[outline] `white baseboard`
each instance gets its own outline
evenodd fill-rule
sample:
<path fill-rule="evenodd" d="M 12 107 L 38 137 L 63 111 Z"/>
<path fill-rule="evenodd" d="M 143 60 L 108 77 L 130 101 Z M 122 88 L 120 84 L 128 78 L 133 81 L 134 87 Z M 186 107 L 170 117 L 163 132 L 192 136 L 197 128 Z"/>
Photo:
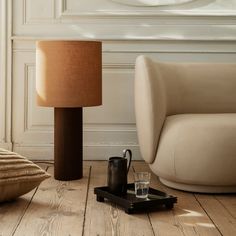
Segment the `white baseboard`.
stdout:
<path fill-rule="evenodd" d="M 133 160 L 142 160 L 139 150 L 139 146 L 137 145 L 116 145 L 112 146 L 104 145 L 92 145 L 86 146 L 85 144 L 83 152 L 84 150 L 83 159 L 86 160 L 108 160 L 109 157 L 114 156 L 122 156 L 122 153 L 123 149 L 131 149 L 133 154 Z M 13 146 L 13 150 L 18 153 L 27 157 L 32 160 L 53 160 L 53 145 L 22 145 L 16 144 Z"/>
<path fill-rule="evenodd" d="M 12 143 L 7 143 L 3 142 L 5 143 L 0 143 L 0 147 L 8 150 L 12 150 Z"/>

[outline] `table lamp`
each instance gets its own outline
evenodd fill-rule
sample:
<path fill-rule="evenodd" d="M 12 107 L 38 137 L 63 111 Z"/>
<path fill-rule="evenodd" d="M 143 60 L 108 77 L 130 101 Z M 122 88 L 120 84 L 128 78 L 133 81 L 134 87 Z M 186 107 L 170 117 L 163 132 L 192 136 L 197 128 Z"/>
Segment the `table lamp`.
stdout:
<path fill-rule="evenodd" d="M 55 165 L 54 175 L 55 179 L 62 180 L 73 180 L 83 178 L 83 130 L 82 107 L 96 106 L 102 104 L 102 63 L 101 42 L 93 41 L 36 41 L 36 81 L 37 103 L 39 106 L 54 107 L 54 161 Z"/>

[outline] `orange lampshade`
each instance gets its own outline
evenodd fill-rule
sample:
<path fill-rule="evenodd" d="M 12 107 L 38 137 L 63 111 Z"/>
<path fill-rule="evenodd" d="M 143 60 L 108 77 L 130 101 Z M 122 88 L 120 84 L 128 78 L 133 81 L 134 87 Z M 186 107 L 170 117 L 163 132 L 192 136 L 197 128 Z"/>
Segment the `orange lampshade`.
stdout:
<path fill-rule="evenodd" d="M 101 42 L 91 41 L 38 41 L 36 44 L 36 82 L 37 102 L 39 106 L 56 107 L 81 107 L 101 105 L 102 103 L 102 46 Z"/>

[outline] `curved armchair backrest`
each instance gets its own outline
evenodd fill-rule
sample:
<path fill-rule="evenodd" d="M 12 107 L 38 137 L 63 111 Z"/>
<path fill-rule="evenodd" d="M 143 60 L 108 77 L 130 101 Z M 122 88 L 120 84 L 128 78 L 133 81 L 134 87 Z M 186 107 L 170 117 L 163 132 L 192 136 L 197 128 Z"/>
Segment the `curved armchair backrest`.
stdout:
<path fill-rule="evenodd" d="M 160 133 L 166 116 L 171 115 L 191 113 L 236 113 L 236 64 L 230 64 L 190 63 L 168 63 L 154 62 L 150 59 L 144 56 L 139 56 L 136 61 L 135 74 L 135 108 L 137 129 L 141 152 L 143 157 L 148 163 L 152 163 L 155 158 L 157 150 Z"/>
<path fill-rule="evenodd" d="M 152 62 L 156 70 L 156 76 L 153 72 L 152 76 L 161 78 L 165 86 L 165 91 L 167 99 L 167 115 L 190 113 L 232 113 L 236 112 L 236 64 L 230 64 L 194 63 L 156 63 Z M 157 76 L 158 73 L 162 76 Z"/>
<path fill-rule="evenodd" d="M 143 56 L 139 56 L 136 61 L 135 72 L 135 89 L 134 87 L 135 95 L 135 105 L 136 121 L 137 131 L 141 153 L 143 157 L 147 163 L 151 163 L 154 161 L 157 150 L 158 140 L 159 142 L 159 137 L 164 121 L 166 117 L 166 102 L 165 87 L 162 79 L 160 74 L 156 69 L 153 63 L 150 59 Z"/>

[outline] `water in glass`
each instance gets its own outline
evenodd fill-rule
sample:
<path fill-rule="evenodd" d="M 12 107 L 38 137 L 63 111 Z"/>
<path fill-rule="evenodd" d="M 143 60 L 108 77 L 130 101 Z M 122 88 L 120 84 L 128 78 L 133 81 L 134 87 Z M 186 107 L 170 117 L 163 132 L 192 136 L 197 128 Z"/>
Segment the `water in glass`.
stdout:
<path fill-rule="evenodd" d="M 136 197 L 141 198 L 146 198 L 148 197 L 149 185 L 149 181 L 145 181 L 139 180 L 140 181 L 135 181 L 135 191 Z"/>

